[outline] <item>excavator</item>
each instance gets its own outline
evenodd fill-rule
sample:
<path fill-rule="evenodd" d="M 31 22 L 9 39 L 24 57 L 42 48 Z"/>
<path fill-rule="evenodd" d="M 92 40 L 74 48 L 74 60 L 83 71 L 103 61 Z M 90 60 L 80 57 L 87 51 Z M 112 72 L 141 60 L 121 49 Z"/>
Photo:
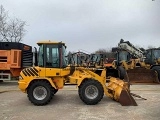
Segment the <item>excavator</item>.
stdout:
<path fill-rule="evenodd" d="M 123 41 L 125 40 L 121 39 L 118 45 L 118 48 L 113 48 L 112 51 L 115 52 L 116 52 L 116 59 L 113 63 L 113 66 L 115 69 L 120 68 L 120 78 L 123 79 L 124 77 L 124 69 L 127 71 L 129 79 L 130 82 L 135 83 L 160 83 L 160 48 L 154 48 L 143 51 L 142 51 L 138 48 L 137 48 L 132 44 L 128 41 Z"/>
<path fill-rule="evenodd" d="M 137 106 L 137 104 L 132 95 L 130 92 L 130 87 L 126 77 L 122 80 L 111 76 L 108 83 L 106 83 L 106 75 L 107 71 L 104 67 L 98 74 L 94 72 L 97 68 L 91 68 L 81 67 L 69 65 L 66 56 L 66 47 L 65 43 L 61 42 L 56 42 L 52 41 L 48 40 L 50 41 L 40 41 L 37 43 L 39 47 L 38 60 L 37 66 L 32 67 L 24 68 L 20 73 L 18 84 L 19 89 L 23 92 L 27 94 L 29 101 L 35 105 L 41 106 L 49 103 L 53 97 L 58 91 L 58 90 L 63 88 L 65 83 L 68 82 L 71 84 L 75 84 L 78 88 L 78 93 L 80 98 L 85 104 L 90 105 L 94 105 L 100 102 L 104 95 L 104 94 L 115 101 L 119 102 L 122 106 Z"/>

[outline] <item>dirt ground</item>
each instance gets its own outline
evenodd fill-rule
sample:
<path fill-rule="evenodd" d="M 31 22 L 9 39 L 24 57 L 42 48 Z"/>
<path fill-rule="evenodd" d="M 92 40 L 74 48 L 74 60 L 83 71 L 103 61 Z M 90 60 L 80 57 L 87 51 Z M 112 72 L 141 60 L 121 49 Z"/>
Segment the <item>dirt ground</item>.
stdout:
<path fill-rule="evenodd" d="M 143 100 L 139 98 L 134 97 L 138 105 L 139 106 L 122 106 L 117 102 L 112 100 L 106 96 L 104 96 L 101 102 L 96 105 L 85 105 L 80 99 L 78 95 L 78 92 L 75 86 L 65 86 L 65 88 L 61 90 L 59 90 L 52 100 L 48 105 L 42 106 L 36 106 L 30 103 L 30 102 L 27 97 L 27 94 L 23 93 L 19 90 L 16 82 L 3 82 L 5 83 L 0 83 L 0 120 L 126 120 L 159 120 L 160 118 L 160 85 L 132 85 L 131 87 L 131 91 L 147 99 L 148 100 Z"/>

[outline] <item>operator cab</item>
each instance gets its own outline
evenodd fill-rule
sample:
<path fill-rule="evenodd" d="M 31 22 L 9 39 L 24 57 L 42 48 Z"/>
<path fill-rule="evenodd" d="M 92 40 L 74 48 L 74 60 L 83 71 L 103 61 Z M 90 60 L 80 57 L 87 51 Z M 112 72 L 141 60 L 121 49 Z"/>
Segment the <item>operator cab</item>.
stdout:
<path fill-rule="evenodd" d="M 160 58 L 160 49 L 158 48 L 151 48 L 153 49 L 148 49 L 145 53 L 146 58 L 145 61 L 147 64 L 156 64 L 156 62 L 158 62 Z"/>
<path fill-rule="evenodd" d="M 67 65 L 66 52 L 66 48 L 65 43 L 59 42 L 46 41 L 42 41 L 37 43 L 39 47 L 38 61 L 38 65 L 39 67 L 52 68 L 65 68 Z"/>
<path fill-rule="evenodd" d="M 115 57 L 117 61 L 117 62 L 118 67 L 121 63 L 121 61 L 130 62 L 131 58 L 131 56 L 129 52 L 125 51 L 120 51 L 115 54 L 117 56 Z"/>
<path fill-rule="evenodd" d="M 122 61 L 123 60 L 127 62 L 130 61 L 130 56 L 129 52 L 125 51 L 121 51 L 121 53 L 120 51 L 118 57 L 119 61 Z"/>
<path fill-rule="evenodd" d="M 127 51 L 118 47 L 114 47 L 112 48 L 112 52 L 116 53 L 115 54 L 116 64 L 117 66 L 121 65 L 121 61 L 130 62 L 131 58 L 132 58 L 131 54 Z"/>

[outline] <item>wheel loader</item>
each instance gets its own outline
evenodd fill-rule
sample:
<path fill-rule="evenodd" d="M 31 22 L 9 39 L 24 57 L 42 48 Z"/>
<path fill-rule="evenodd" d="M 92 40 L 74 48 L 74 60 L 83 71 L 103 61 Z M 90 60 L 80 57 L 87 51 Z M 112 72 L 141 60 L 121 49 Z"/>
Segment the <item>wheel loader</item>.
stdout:
<path fill-rule="evenodd" d="M 127 74 L 129 78 L 129 81 L 133 83 L 160 83 L 160 64 L 159 60 L 160 54 L 160 49 L 150 49 L 146 51 L 144 55 L 145 57 L 144 59 L 138 58 L 136 58 L 127 51 L 125 50 L 118 50 L 116 54 L 116 60 L 113 62 L 112 67 L 115 69 L 119 69 L 120 75 L 120 79 L 123 79 L 124 77 L 125 69 L 127 72 Z"/>
<path fill-rule="evenodd" d="M 100 102 L 103 97 L 104 94 L 114 100 L 118 102 L 123 106 L 137 106 L 137 104 L 134 99 L 131 95 L 128 82 L 126 82 L 117 78 L 111 77 L 108 84 L 107 82 L 106 84 L 106 72 L 107 72 L 105 68 L 98 74 L 95 73 L 93 69 L 97 69 L 96 68 L 92 68 L 78 67 L 72 66 L 67 64 L 66 53 L 66 48 L 65 43 L 61 42 L 45 41 L 40 41 L 37 43 L 39 47 L 38 62 L 38 66 L 25 68 L 20 73 L 20 75 L 18 83 L 19 88 L 22 92 L 27 93 L 28 98 L 30 102 L 34 104 L 39 106 L 48 104 L 51 100 L 54 95 L 58 92 L 58 90 L 63 88 L 66 81 L 70 83 L 71 84 L 76 84 L 78 88 L 78 93 L 80 98 L 85 104 L 90 105 L 94 105 Z"/>
<path fill-rule="evenodd" d="M 123 79 L 126 72 L 127 70 L 127 74 L 130 82 L 133 83 L 160 83 L 160 48 L 154 48 L 146 50 L 142 50 L 136 47 L 128 41 L 124 41 L 122 38 L 118 44 L 118 47 L 113 47 L 111 51 L 115 53 L 115 59 L 109 67 L 108 72 L 115 73 L 117 69 L 118 70 L 118 74 L 120 79 Z M 115 76 L 114 74 L 111 76 Z"/>

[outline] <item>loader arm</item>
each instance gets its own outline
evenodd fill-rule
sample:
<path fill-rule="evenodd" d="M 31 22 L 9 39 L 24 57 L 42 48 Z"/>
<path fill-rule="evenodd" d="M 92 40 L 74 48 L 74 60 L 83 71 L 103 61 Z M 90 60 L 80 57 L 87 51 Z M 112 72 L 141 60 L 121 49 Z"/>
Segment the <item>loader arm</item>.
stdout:
<path fill-rule="evenodd" d="M 103 69 L 101 73 L 101 75 L 99 75 L 93 72 L 93 71 L 86 68 L 80 67 L 81 68 L 76 68 L 75 73 L 74 71 L 73 75 L 69 76 L 70 82 L 71 83 L 76 83 L 79 88 L 83 83 L 85 79 L 93 79 L 97 81 L 102 85 L 103 89 L 104 92 L 106 96 L 110 97 L 112 99 L 117 100 L 115 101 L 120 102 L 121 105 L 126 106 L 130 106 L 128 105 L 134 106 L 138 105 L 137 104 L 133 98 L 130 93 L 129 86 L 128 82 L 124 82 L 124 81 L 117 78 L 111 77 L 108 84 L 106 84 L 106 69 Z"/>

